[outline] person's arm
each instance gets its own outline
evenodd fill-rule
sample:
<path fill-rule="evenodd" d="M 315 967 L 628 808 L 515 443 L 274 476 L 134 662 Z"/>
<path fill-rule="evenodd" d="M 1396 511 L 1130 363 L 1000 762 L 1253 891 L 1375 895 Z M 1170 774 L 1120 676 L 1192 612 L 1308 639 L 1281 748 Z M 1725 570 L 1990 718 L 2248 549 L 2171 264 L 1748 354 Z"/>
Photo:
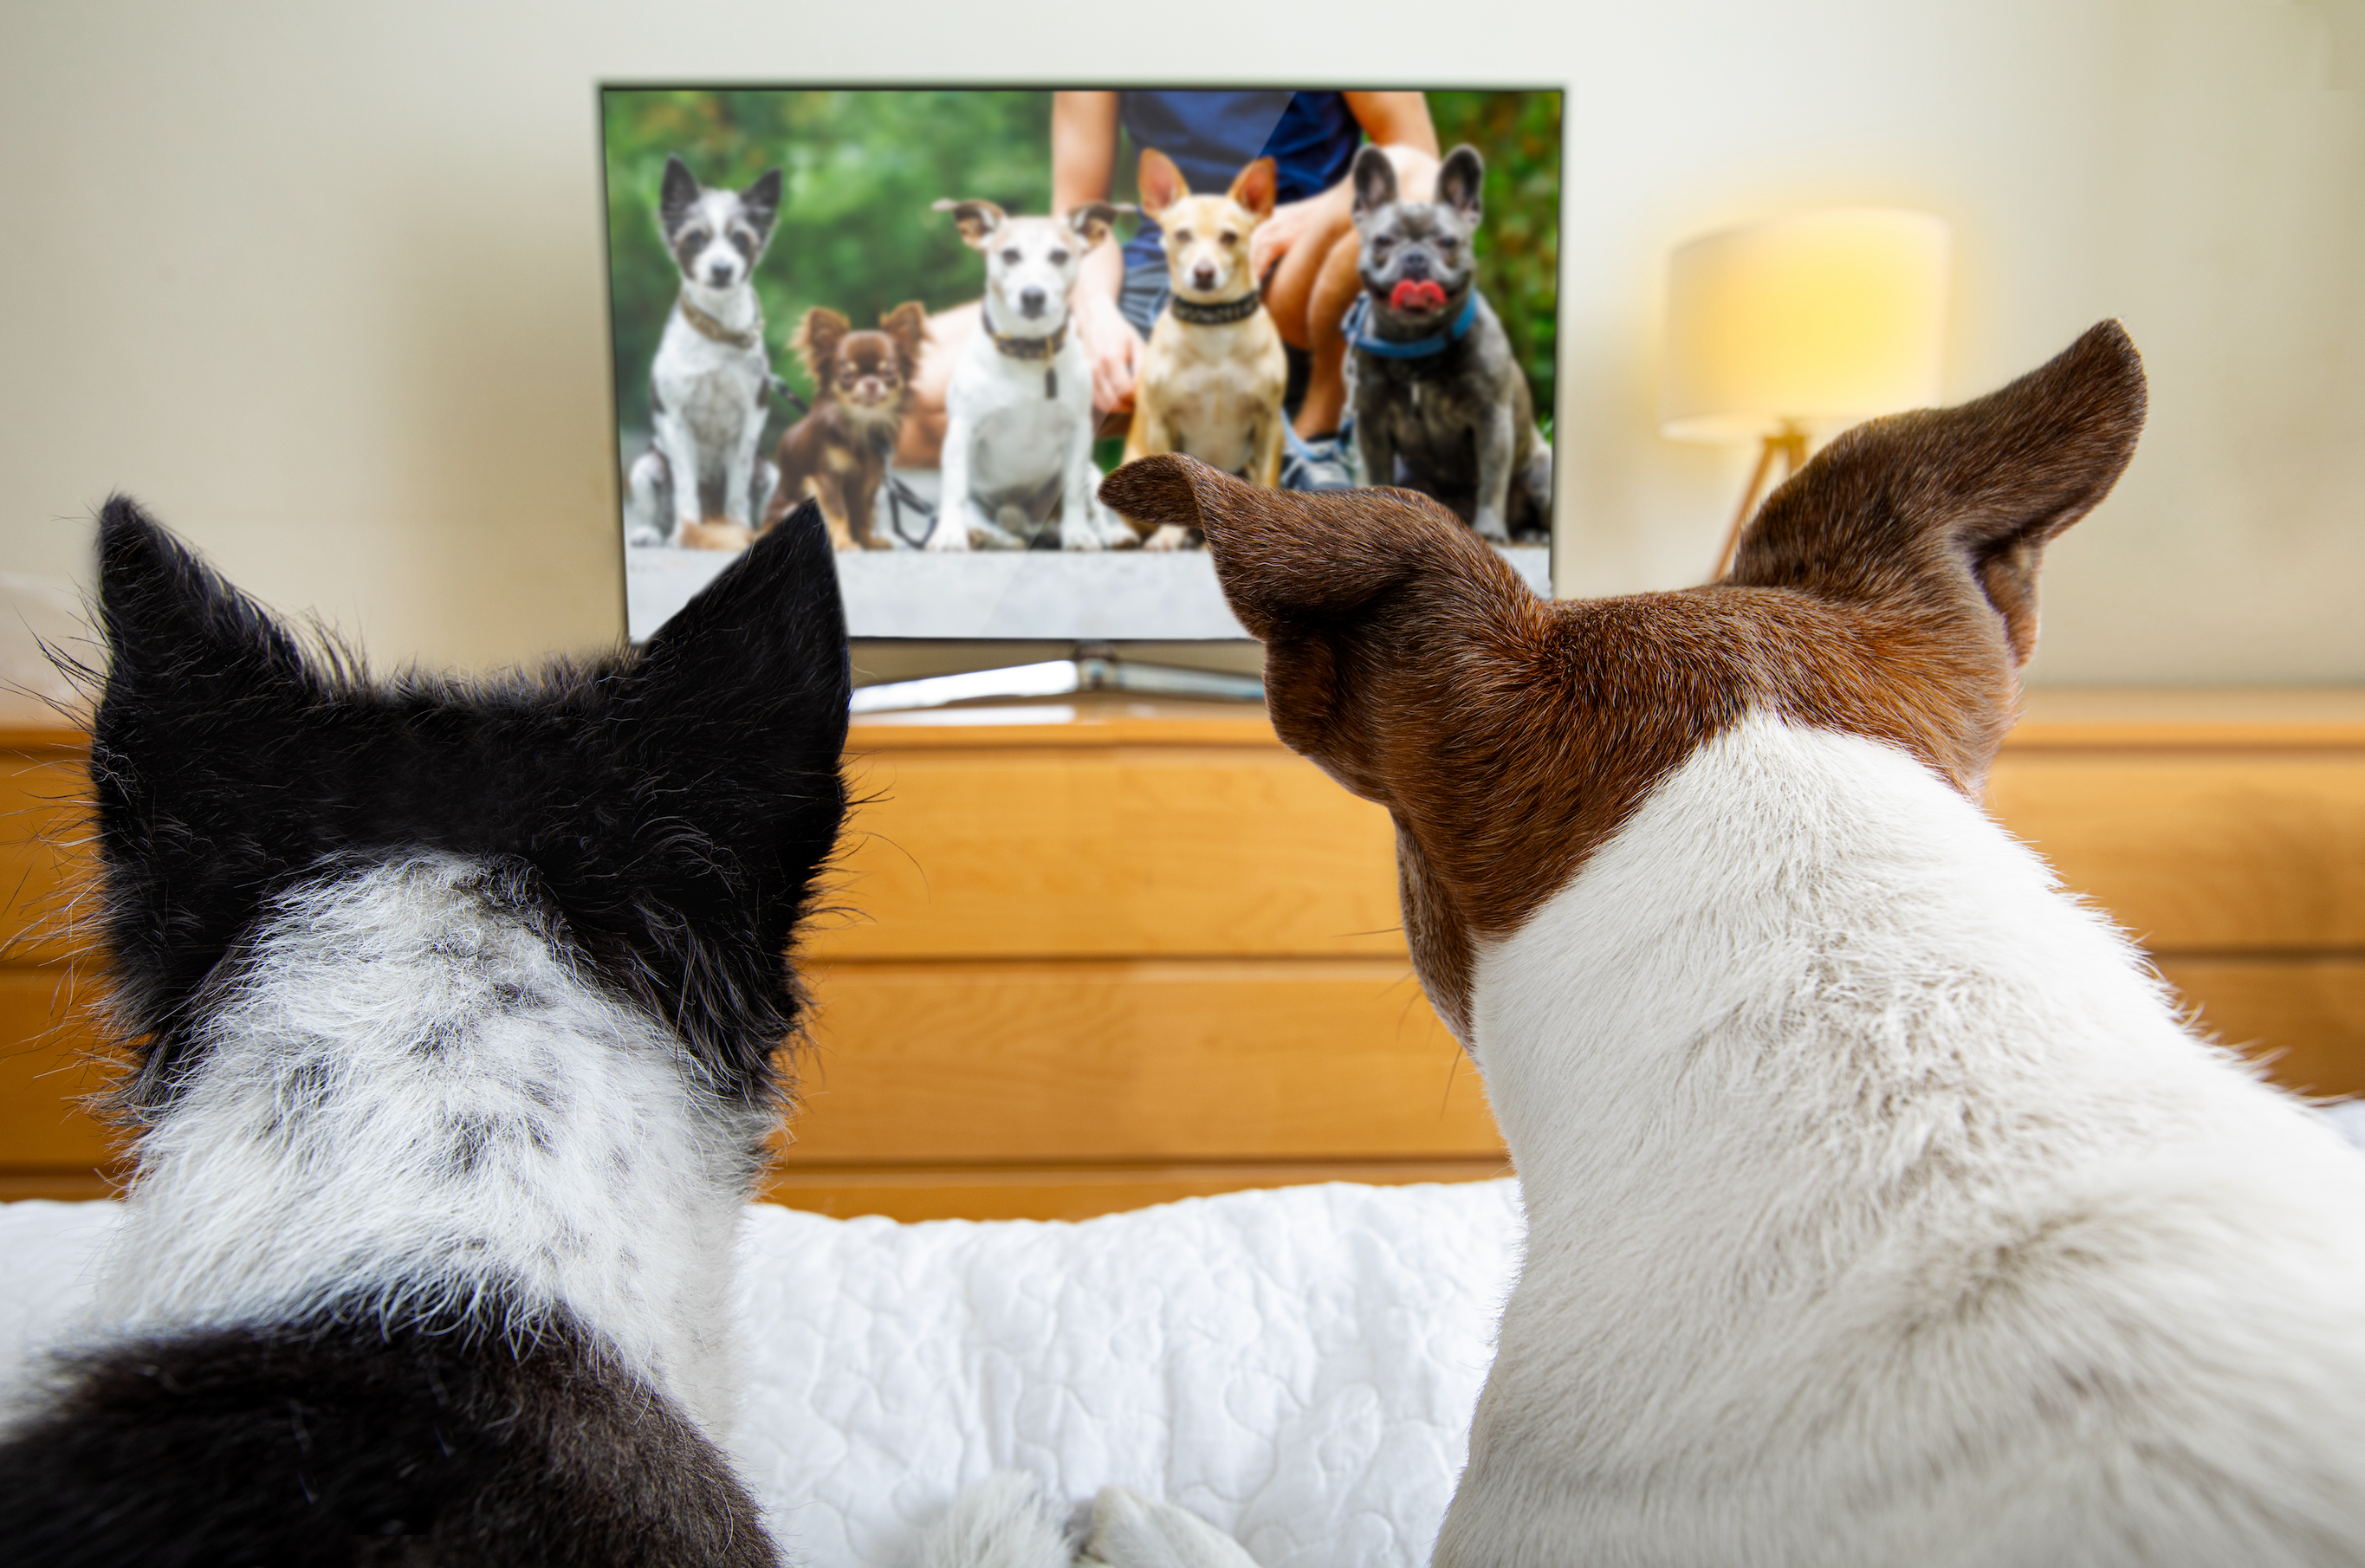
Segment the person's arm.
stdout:
<path fill-rule="evenodd" d="M 1266 279 L 1298 242 L 1312 234 L 1330 234 L 1351 219 L 1352 200 L 1351 179 L 1345 179 L 1319 195 L 1280 206 L 1250 236 L 1251 266 L 1258 278 Z M 1437 135 L 1422 92 L 1371 91 L 1341 94 L 1349 109 L 1373 145 L 1421 152 L 1432 162 L 1440 156 Z"/>
<path fill-rule="evenodd" d="M 1123 275 L 1122 248 L 1114 232 L 1084 256 L 1070 307 L 1079 338 L 1092 365 L 1095 407 L 1105 412 L 1129 409 L 1144 341 L 1116 308 Z M 1113 188 L 1118 125 L 1117 95 L 1112 91 L 1064 91 L 1054 93 L 1051 123 L 1053 211 L 1062 214 L 1085 202 L 1109 199 Z"/>

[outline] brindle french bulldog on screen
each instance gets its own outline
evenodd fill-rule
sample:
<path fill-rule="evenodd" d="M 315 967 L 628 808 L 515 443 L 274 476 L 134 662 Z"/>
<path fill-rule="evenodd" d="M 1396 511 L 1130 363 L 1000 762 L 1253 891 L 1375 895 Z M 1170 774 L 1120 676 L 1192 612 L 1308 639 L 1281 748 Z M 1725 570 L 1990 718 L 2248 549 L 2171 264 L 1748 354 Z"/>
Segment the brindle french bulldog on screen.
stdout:
<path fill-rule="evenodd" d="M 1353 353 L 1355 424 L 1365 484 L 1412 488 L 1443 501 L 1489 541 L 1542 540 L 1551 527 L 1552 454 L 1537 431 L 1529 386 L 1496 315 L 1474 286 L 1474 237 L 1482 218 L 1483 160 L 1473 147 L 1456 146 L 1438 170 L 1434 201 L 1402 200 L 1395 167 L 1382 150 L 1366 145 L 1353 163 L 1353 219 L 1361 238 L 1363 303 L 1347 320 Z"/>

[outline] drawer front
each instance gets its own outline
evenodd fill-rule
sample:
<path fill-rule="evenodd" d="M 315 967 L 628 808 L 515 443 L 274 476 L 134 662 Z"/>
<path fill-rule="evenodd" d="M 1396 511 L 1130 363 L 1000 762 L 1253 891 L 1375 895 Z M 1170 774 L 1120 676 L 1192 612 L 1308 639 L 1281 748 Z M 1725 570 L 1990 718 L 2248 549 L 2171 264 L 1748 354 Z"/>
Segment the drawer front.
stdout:
<path fill-rule="evenodd" d="M 2210 958 L 2161 960 L 2161 973 L 2200 1014 L 2200 1029 L 2261 1059 L 2272 1080 L 2289 1088 L 2321 1096 L 2365 1095 L 2365 958 L 2255 959 Z"/>
<path fill-rule="evenodd" d="M 1302 758 L 1272 748 L 1116 749 L 1067 753 L 885 755 L 853 765 L 856 791 L 882 797 L 853 816 L 839 902 L 860 914 L 816 932 L 811 951 L 822 958 L 1028 958 L 1173 956 L 1328 956 L 1401 954 L 1392 824 L 1384 808 L 1353 797 Z"/>
<path fill-rule="evenodd" d="M 860 1161 L 1045 1161 L 1201 1159 L 1496 1157 L 1502 1148 L 1475 1073 L 1428 1007 L 1401 960 L 1256 964 L 841 965 L 818 979 L 817 1055 L 803 1065 L 802 1106 L 784 1163 Z"/>
<path fill-rule="evenodd" d="M 2046 856 L 2070 888 L 2089 895 L 2153 951 L 2365 948 L 2365 758 L 2352 754 L 2007 755 L 1993 770 L 1988 801 L 2005 825 Z"/>
<path fill-rule="evenodd" d="M 6 900 L 0 921 L 0 957 L 14 962 L 48 961 L 63 956 L 74 948 L 70 922 L 77 913 L 74 895 L 87 887 L 87 776 L 82 760 L 36 760 L 0 756 L 0 900 Z"/>
<path fill-rule="evenodd" d="M 0 969 L 0 1171 L 36 1169 L 88 1170 L 107 1163 L 116 1142 L 108 1130 L 82 1106 L 82 1098 L 105 1085 L 110 1071 L 91 1058 L 97 1036 L 84 1013 L 74 1005 L 74 984 L 68 971 L 62 969 Z"/>

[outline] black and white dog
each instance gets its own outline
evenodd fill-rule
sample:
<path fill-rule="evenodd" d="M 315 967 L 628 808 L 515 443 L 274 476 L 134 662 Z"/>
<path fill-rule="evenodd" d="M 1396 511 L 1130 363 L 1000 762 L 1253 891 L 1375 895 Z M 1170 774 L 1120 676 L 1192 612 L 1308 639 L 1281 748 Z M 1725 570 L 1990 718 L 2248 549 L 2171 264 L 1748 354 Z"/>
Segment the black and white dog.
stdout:
<path fill-rule="evenodd" d="M 781 200 L 781 173 L 769 169 L 743 191 L 702 187 L 678 156 L 666 164 L 659 198 L 659 227 L 681 275 L 681 286 L 650 370 L 652 446 L 628 472 L 627 541 L 740 548 L 767 511 L 778 472 L 758 452 L 770 402 L 772 378 L 753 272 L 770 238 Z"/>
<path fill-rule="evenodd" d="M 118 1105 L 139 1132 L 138 1168 L 90 1333 L 0 1449 L 0 1540 L 16 1563 L 771 1564 L 775 1552 L 719 1444 L 734 1406 L 728 1305 L 734 1237 L 781 1088 L 773 1056 L 803 1011 L 787 953 L 842 825 L 848 672 L 843 614 L 823 520 L 809 502 L 723 573 L 641 651 L 494 680 L 368 682 L 350 661 L 319 658 L 122 498 L 102 517 L 100 610 L 109 657 L 91 758 L 115 1018 L 131 1048 Z"/>

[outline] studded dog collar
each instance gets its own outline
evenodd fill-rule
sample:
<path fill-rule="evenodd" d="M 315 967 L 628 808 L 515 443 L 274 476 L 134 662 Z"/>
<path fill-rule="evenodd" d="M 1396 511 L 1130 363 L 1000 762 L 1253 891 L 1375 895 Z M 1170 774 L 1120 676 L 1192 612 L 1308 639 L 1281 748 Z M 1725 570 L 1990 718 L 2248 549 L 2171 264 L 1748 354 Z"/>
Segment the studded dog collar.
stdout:
<path fill-rule="evenodd" d="M 744 330 L 730 329 L 695 305 L 685 292 L 678 299 L 678 307 L 693 328 L 710 340 L 744 350 L 752 350 L 759 347 L 762 342 L 760 315 L 755 325 Z"/>
<path fill-rule="evenodd" d="M 1228 324 L 1246 319 L 1262 307 L 1260 292 L 1252 291 L 1234 299 L 1209 304 L 1203 304 L 1187 300 L 1178 296 L 1169 297 L 1168 307 L 1177 319 L 1187 324 L 1210 326 Z"/>

